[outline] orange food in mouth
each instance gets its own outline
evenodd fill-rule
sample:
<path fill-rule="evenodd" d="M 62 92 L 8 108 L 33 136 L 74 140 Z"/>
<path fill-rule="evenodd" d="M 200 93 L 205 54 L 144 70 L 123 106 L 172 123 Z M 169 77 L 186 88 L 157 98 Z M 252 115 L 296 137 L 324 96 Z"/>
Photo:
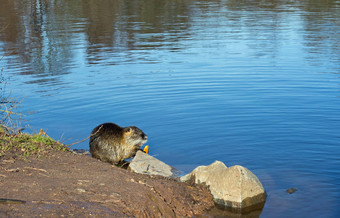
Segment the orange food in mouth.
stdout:
<path fill-rule="evenodd" d="M 147 145 L 146 145 L 143 150 L 147 155 L 149 151 L 149 146 Z"/>

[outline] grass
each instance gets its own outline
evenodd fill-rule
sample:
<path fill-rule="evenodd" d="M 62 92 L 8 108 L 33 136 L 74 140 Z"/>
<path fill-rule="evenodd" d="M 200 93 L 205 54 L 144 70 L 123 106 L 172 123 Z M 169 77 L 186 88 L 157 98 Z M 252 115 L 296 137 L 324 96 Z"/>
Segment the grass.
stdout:
<path fill-rule="evenodd" d="M 59 142 L 54 140 L 44 133 L 33 134 L 21 133 L 13 134 L 9 134 L 0 126 L 0 158 L 5 155 L 14 156 L 12 155 L 25 157 L 30 156 L 41 157 L 52 151 L 67 151 L 70 149 Z"/>

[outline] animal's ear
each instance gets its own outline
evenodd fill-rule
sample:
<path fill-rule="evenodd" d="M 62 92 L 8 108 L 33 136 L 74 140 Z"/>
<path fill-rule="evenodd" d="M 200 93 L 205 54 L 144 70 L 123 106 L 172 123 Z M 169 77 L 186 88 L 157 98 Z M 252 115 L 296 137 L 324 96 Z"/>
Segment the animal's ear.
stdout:
<path fill-rule="evenodd" d="M 131 134 L 132 132 L 132 128 L 130 127 L 126 127 L 125 129 L 125 133 L 127 133 Z"/>

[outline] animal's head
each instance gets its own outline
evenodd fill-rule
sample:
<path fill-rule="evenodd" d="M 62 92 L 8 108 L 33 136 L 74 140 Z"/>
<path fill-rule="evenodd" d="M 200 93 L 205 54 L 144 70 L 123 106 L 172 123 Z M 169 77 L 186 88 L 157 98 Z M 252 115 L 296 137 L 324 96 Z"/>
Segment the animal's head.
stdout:
<path fill-rule="evenodd" d="M 135 126 L 132 126 L 124 128 L 124 138 L 129 144 L 133 144 L 138 147 L 142 146 L 147 140 L 147 136 L 142 130 Z"/>

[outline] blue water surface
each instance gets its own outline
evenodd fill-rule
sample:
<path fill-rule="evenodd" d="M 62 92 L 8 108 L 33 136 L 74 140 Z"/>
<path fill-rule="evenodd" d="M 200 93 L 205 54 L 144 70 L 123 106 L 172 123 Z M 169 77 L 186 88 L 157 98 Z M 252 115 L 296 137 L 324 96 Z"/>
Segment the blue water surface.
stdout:
<path fill-rule="evenodd" d="M 254 172 L 263 184 L 269 196 L 260 217 L 336 217 L 340 215 L 340 15 L 340 1 L 235 1 L 231 0 L 211 1 L 95 1 L 18 1 L 0 0 L 0 28 L 7 26 L 0 34 L 0 56 L 6 55 L 0 62 L 6 82 L 5 90 L 18 99 L 24 98 L 20 110 L 36 112 L 25 117 L 34 132 L 42 128 L 52 137 L 68 144 L 87 138 L 94 127 L 103 122 L 114 122 L 122 126 L 136 125 L 148 135 L 148 144 L 152 155 L 186 173 L 200 165 L 207 165 L 216 160 L 223 161 L 227 166 L 242 165 Z M 88 149 L 88 140 L 71 147 L 75 149 Z M 294 186 L 299 190 L 291 195 L 284 191 Z"/>

